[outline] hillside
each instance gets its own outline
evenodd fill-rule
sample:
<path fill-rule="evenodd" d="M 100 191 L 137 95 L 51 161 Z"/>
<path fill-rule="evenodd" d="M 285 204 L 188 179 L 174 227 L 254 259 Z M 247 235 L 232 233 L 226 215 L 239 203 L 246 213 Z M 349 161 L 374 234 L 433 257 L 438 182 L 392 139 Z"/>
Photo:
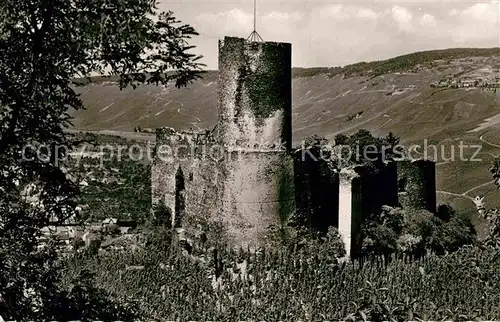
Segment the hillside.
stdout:
<path fill-rule="evenodd" d="M 331 138 L 342 132 L 351 133 L 363 128 L 371 131 L 377 135 L 385 135 L 390 131 L 401 137 L 405 144 L 437 144 L 444 147 L 442 152 L 438 148 L 438 197 L 441 202 L 448 202 L 472 213 L 474 208 L 471 198 L 484 193 L 489 206 L 500 206 L 500 196 L 492 184 L 488 168 L 494 155 L 500 154 L 500 87 L 500 48 L 485 49 L 454 49 L 415 53 L 377 62 L 359 63 L 343 67 L 329 68 L 294 69 L 293 88 L 293 139 L 296 146 L 304 138 L 316 133 Z M 214 126 L 217 116 L 217 72 L 211 71 L 205 74 L 203 79 L 186 88 L 180 89 L 149 86 L 141 86 L 135 90 L 128 88 L 120 91 L 112 79 L 102 79 L 78 88 L 87 109 L 74 114 L 74 128 L 85 130 L 102 130 L 128 132 L 136 127 L 149 128 L 168 126 L 180 129 L 206 129 Z M 465 145 L 481 145 L 480 162 L 459 161 L 460 151 L 458 145 L 462 139 Z M 463 156 L 472 156 L 477 149 L 470 147 L 464 149 Z M 456 157 L 456 161 L 448 162 L 442 158 L 448 158 L 452 152 Z"/>

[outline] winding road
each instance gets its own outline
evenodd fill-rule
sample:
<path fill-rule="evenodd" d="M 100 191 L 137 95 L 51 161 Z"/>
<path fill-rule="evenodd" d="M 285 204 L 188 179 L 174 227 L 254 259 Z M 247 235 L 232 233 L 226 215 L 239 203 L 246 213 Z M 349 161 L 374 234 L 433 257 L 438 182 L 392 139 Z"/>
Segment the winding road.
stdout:
<path fill-rule="evenodd" d="M 463 198 L 470 200 L 471 202 L 475 199 L 468 194 L 480 188 L 494 184 L 494 180 L 489 181 L 473 187 L 462 193 L 456 193 L 448 191 L 440 190 L 435 191 L 439 194 Z M 496 148 L 500 148 L 500 145 L 495 144 L 488 141 L 484 139 L 484 135 L 488 132 L 485 132 L 479 137 L 480 141 L 487 145 Z M 478 154 L 486 154 L 496 158 L 500 156 L 500 154 L 496 155 L 488 152 L 481 152 Z M 444 165 L 451 161 L 444 161 L 436 164 L 436 166 Z M 453 139 L 446 139 L 436 144 L 439 145 L 447 141 L 453 141 Z M 416 148 L 415 152 L 419 154 L 424 154 Z"/>
<path fill-rule="evenodd" d="M 435 191 L 439 194 L 451 195 L 452 196 L 466 198 L 472 201 L 473 199 L 473 198 L 467 195 L 463 194 L 454 193 L 446 191 L 439 190 Z"/>
<path fill-rule="evenodd" d="M 489 181 L 471 188 L 468 190 L 460 194 L 458 193 L 454 193 L 447 191 L 437 191 L 437 193 L 453 196 L 466 198 L 472 201 L 474 200 L 474 198 L 468 195 L 473 191 L 486 186 L 492 185 L 496 182 L 494 180 L 490 180 L 492 181 Z M 488 132 L 489 131 L 485 131 L 479 138 L 480 141 L 487 145 L 491 147 L 498 148 L 500 149 L 500 145 L 487 141 L 484 137 Z M 500 153 L 496 155 L 493 154 L 488 152 L 483 152 L 479 154 L 487 154 L 497 159 L 500 155 Z M 443 164 L 448 162 L 442 162 L 444 163 L 435 164 L 438 165 Z"/>
<path fill-rule="evenodd" d="M 484 139 L 484 135 L 488 132 L 484 132 L 479 138 L 482 142 L 492 147 L 499 148 L 500 148 L 500 145 L 495 144 L 487 141 Z"/>

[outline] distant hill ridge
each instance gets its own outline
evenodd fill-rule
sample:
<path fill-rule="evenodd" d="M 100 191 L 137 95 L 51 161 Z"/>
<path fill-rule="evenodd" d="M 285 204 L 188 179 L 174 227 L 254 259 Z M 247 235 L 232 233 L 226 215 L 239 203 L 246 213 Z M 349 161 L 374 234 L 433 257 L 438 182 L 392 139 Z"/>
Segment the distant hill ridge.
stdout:
<path fill-rule="evenodd" d="M 500 47 L 495 47 L 491 48 L 454 48 L 415 52 L 398 56 L 385 60 L 365 62 L 360 62 L 344 66 L 328 67 L 308 67 L 310 68 L 296 67 L 292 68 L 292 75 L 294 78 L 305 77 L 310 77 L 318 75 L 325 75 L 328 77 L 333 77 L 339 75 L 344 75 L 344 77 L 359 76 L 364 76 L 375 77 L 383 74 L 406 71 L 415 67 L 420 64 L 424 64 L 439 60 L 449 60 L 473 57 L 488 57 L 500 55 Z M 118 82 L 119 76 L 96 76 L 89 79 L 74 79 L 75 84 L 82 86 L 86 85 L 91 82 L 97 84 L 105 82 Z M 216 78 L 217 70 L 208 70 L 203 74 L 204 78 Z"/>
<path fill-rule="evenodd" d="M 471 57 L 487 57 L 500 55 L 500 47 L 495 47 L 491 48 L 454 48 L 437 50 L 423 51 L 402 55 L 385 60 L 368 62 L 361 62 L 341 67 L 326 67 L 304 68 L 294 68 L 294 77 L 308 77 L 320 74 L 324 74 L 330 77 L 343 74 L 347 77 L 352 76 L 369 76 L 373 77 L 389 73 L 400 72 L 408 70 L 413 68 L 420 64 L 424 64 L 438 60 L 450 60 Z"/>

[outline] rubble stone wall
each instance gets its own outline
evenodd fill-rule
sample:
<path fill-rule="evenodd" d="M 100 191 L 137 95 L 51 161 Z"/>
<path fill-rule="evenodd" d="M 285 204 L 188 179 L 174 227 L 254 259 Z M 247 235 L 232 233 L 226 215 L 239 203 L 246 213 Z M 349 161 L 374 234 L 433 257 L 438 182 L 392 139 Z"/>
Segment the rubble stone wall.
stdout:
<path fill-rule="evenodd" d="M 399 202 L 403 208 L 417 210 L 424 209 L 434 213 L 436 210 L 436 197 L 435 164 L 433 161 L 427 160 L 406 160 L 402 161 L 398 161 L 397 166 L 398 185 L 399 193 L 398 191 Z"/>
<path fill-rule="evenodd" d="M 389 206 L 394 207 L 398 206 L 398 198 L 397 175 L 397 162 L 393 161 L 387 161 L 385 165 L 381 172 L 381 176 L 378 182 L 378 188 L 382 195 L 381 198 L 381 205 L 385 205 Z"/>
<path fill-rule="evenodd" d="M 169 128 L 158 129 L 155 156 L 152 168 L 152 191 L 153 205 L 163 202 L 172 216 L 172 225 L 189 229 L 204 223 L 220 223 L 229 241 L 241 246 L 261 245 L 271 238 L 271 226 L 277 227 L 288 219 L 295 210 L 293 170 L 293 161 L 290 155 L 291 141 L 291 45 L 283 43 L 251 42 L 238 38 L 226 37 L 219 45 L 219 112 L 218 121 L 214 129 L 205 133 L 179 132 Z"/>
<path fill-rule="evenodd" d="M 327 231 L 329 226 L 337 226 L 338 221 L 339 185 L 339 179 L 338 172 L 326 161 L 313 158 L 299 150 L 294 155 L 294 169 L 297 218 L 298 223 L 325 232 Z"/>
<path fill-rule="evenodd" d="M 221 187 L 224 180 L 218 165 L 219 158 L 215 150 L 211 149 L 213 145 L 210 134 L 179 132 L 169 128 L 162 128 L 157 130 L 157 137 L 155 155 L 152 167 L 152 201 L 153 205 L 163 202 L 171 216 L 173 226 L 183 226 L 187 223 L 196 224 L 197 220 L 192 218 L 193 214 L 209 213 L 217 208 L 217 201 L 222 193 Z M 176 213 L 176 203 L 179 187 L 178 182 L 180 176 L 183 181 L 184 209 L 183 218 L 179 218 L 179 213 Z"/>

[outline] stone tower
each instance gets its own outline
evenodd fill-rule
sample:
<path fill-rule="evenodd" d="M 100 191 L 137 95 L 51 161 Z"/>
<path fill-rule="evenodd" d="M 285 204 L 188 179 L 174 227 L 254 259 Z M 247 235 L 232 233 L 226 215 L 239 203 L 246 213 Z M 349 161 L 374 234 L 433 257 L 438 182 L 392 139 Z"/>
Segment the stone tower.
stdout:
<path fill-rule="evenodd" d="M 219 115 L 217 127 L 218 136 L 222 143 L 231 147 L 272 150 L 279 149 L 290 150 L 292 141 L 291 116 L 291 44 L 271 42 L 250 42 L 240 38 L 225 37 L 223 41 L 219 41 Z"/>
<path fill-rule="evenodd" d="M 157 129 L 156 153 L 152 168 L 152 187 L 153 203 L 162 202 L 171 214 L 173 225 L 189 229 L 201 223 L 214 222 L 221 224 L 229 241 L 242 246 L 261 245 L 271 238 L 270 227 L 280 225 L 295 209 L 293 170 L 293 162 L 291 154 L 291 44 L 270 42 L 250 42 L 240 38 L 227 37 L 219 43 L 219 81 L 218 120 L 214 129 L 205 133 L 180 133 L 168 128 Z M 166 156 L 161 154 L 160 149 L 171 153 Z"/>
<path fill-rule="evenodd" d="M 251 240 L 255 242 L 268 238 L 268 227 L 280 225 L 294 210 L 293 160 L 290 155 L 291 143 L 291 44 L 270 42 L 252 42 L 239 38 L 225 37 L 224 41 L 219 41 L 219 114 L 215 134 L 219 142 L 229 150 L 232 158 L 221 165 L 225 180 L 225 186 L 221 199 L 219 214 L 228 224 L 230 235 L 237 236 L 237 240 Z"/>

